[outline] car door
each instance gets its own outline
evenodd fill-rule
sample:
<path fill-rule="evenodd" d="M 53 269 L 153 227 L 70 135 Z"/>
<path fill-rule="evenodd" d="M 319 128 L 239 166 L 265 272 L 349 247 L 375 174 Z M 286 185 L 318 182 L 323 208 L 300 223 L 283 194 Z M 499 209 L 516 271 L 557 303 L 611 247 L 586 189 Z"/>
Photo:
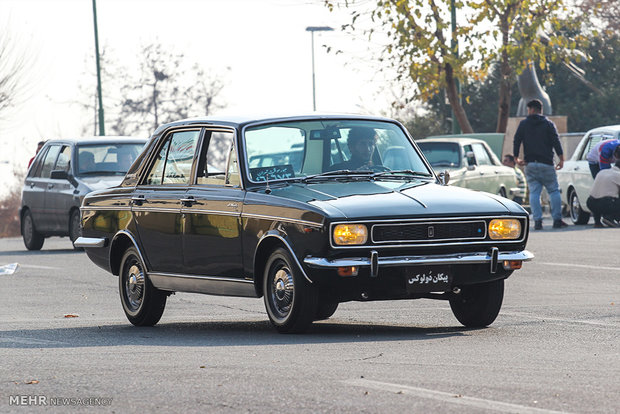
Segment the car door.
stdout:
<path fill-rule="evenodd" d="M 69 212 L 72 206 L 78 204 L 78 200 L 74 200 L 74 193 L 75 187 L 66 179 L 58 179 L 50 178 L 46 191 L 45 198 L 45 208 L 49 213 L 51 221 L 50 225 L 53 226 L 53 232 L 68 234 L 69 228 Z M 72 149 L 71 145 L 63 145 L 58 155 L 52 171 L 61 170 L 69 173 Z"/>
<path fill-rule="evenodd" d="M 181 201 L 184 197 L 190 183 L 192 166 L 196 147 L 200 133 L 200 129 L 173 131 L 165 137 L 143 180 L 136 188 L 132 196 L 132 213 L 136 221 L 136 225 L 143 251 L 151 271 L 167 273 L 183 273 L 183 263 L 182 240 L 183 223 L 181 215 Z"/>
<path fill-rule="evenodd" d="M 42 167 L 49 149 L 49 146 L 43 148 L 37 156 L 30 167 L 26 176 L 22 193 L 22 207 L 29 209 L 34 222 L 35 228 L 40 231 L 39 223 L 41 223 L 43 211 L 45 190 L 46 184 L 41 178 Z"/>
<path fill-rule="evenodd" d="M 232 130 L 214 130 L 210 129 L 205 132 L 197 165 L 194 185 L 188 190 L 182 210 L 184 219 L 183 252 L 186 272 L 193 275 L 212 276 L 231 278 L 243 278 L 241 243 L 241 214 L 244 198 L 244 192 L 241 186 L 236 149 L 234 143 L 234 134 Z"/>
<path fill-rule="evenodd" d="M 476 184 L 477 190 L 483 191 L 495 194 L 498 193 L 499 187 L 499 177 L 496 173 L 496 169 L 491 160 L 490 156 L 483 143 L 472 143 L 472 151 L 474 152 L 477 167 L 475 172 L 477 172 L 478 176 L 476 180 Z"/>
<path fill-rule="evenodd" d="M 580 148 L 578 155 L 568 167 L 570 172 L 571 180 L 582 208 L 587 209 L 586 202 L 590 191 L 594 181 L 586 158 L 591 149 L 600 142 L 613 137 L 611 135 L 603 133 L 595 133 L 590 135 L 584 146 Z"/>
<path fill-rule="evenodd" d="M 37 189 L 37 202 L 31 207 L 34 224 L 37 231 L 46 233 L 55 231 L 55 225 L 52 211 L 47 200 L 48 190 L 53 189 L 54 183 L 50 176 L 61 148 L 61 144 L 52 144 L 48 149 L 42 162 L 40 170 L 37 174 L 38 177 L 34 178 L 31 182 Z"/>

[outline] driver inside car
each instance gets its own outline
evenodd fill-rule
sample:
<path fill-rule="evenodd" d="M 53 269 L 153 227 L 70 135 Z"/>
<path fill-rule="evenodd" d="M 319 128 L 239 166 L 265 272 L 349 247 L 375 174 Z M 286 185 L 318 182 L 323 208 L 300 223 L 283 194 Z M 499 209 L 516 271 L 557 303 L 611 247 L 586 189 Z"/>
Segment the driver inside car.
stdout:
<path fill-rule="evenodd" d="M 375 149 L 376 137 L 376 133 L 373 128 L 363 127 L 354 127 L 350 129 L 347 139 L 347 145 L 351 154 L 351 158 L 347 161 L 335 164 L 330 167 L 330 171 L 345 170 L 373 170 L 373 165 L 372 156 Z M 374 166 L 379 167 L 383 170 L 383 166 Z"/>

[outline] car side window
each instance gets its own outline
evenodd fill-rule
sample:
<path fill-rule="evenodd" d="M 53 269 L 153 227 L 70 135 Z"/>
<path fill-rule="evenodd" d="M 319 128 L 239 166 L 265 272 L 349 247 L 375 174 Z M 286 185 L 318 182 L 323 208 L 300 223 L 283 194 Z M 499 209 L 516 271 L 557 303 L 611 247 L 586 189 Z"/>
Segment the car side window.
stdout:
<path fill-rule="evenodd" d="M 49 149 L 42 164 L 41 172 L 40 173 L 40 177 L 45 178 L 49 178 L 53 167 L 55 165 L 59 152 L 60 154 L 61 146 L 59 145 L 52 145 Z"/>
<path fill-rule="evenodd" d="M 592 149 L 593 147 L 604 139 L 602 135 L 598 134 L 592 134 L 584 146 L 584 148 L 579 158 L 581 160 L 585 160 L 588 154 Z"/>
<path fill-rule="evenodd" d="M 195 149 L 200 134 L 199 130 L 176 132 L 167 137 L 165 142 L 158 153 L 144 182 L 147 185 L 176 184 L 189 184 Z"/>
<path fill-rule="evenodd" d="M 203 150 L 199 160 L 196 183 L 201 184 L 224 185 L 240 185 L 240 180 L 236 155 L 233 144 L 234 135 L 232 132 L 214 131 L 208 131 L 205 135 L 203 145 Z"/>
<path fill-rule="evenodd" d="M 55 165 L 54 170 L 61 170 L 69 172 L 71 157 L 71 147 L 65 144 L 62 148 L 59 154 Z"/>
<path fill-rule="evenodd" d="M 489 155 L 487 151 L 483 145 L 481 144 L 472 144 L 472 148 L 478 165 L 492 165 L 492 163 Z"/>
<path fill-rule="evenodd" d="M 166 160 L 163 177 L 163 184 L 189 184 L 191 179 L 191 171 L 196 148 L 200 134 L 198 129 L 193 131 L 184 131 L 173 133 L 170 141 L 170 145 Z"/>
<path fill-rule="evenodd" d="M 28 173 L 28 177 L 35 178 L 41 177 L 40 176 L 44 159 L 46 156 L 47 151 L 50 147 L 46 147 L 41 150 L 35 159 Z"/>

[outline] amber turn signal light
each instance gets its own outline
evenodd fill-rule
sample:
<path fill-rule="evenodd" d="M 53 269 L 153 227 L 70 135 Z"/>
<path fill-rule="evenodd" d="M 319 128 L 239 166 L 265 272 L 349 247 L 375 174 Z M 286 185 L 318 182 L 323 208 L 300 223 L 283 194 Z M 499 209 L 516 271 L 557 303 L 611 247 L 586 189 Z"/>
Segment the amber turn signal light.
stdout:
<path fill-rule="evenodd" d="M 338 267 L 338 275 L 341 276 L 345 277 L 350 276 L 357 276 L 358 274 L 359 268 L 356 266 L 349 266 L 345 267 Z"/>

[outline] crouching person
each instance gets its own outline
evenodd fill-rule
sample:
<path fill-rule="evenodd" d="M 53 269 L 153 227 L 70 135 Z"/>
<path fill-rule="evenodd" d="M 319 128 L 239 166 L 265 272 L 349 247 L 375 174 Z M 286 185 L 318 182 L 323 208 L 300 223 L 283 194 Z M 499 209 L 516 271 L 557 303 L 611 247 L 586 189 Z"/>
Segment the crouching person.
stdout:
<path fill-rule="evenodd" d="M 602 170 L 597 174 L 587 202 L 587 206 L 593 214 L 595 222 L 594 227 L 603 227 L 603 223 L 610 227 L 620 227 L 620 145 L 614 151 L 615 164 L 609 169 Z"/>

